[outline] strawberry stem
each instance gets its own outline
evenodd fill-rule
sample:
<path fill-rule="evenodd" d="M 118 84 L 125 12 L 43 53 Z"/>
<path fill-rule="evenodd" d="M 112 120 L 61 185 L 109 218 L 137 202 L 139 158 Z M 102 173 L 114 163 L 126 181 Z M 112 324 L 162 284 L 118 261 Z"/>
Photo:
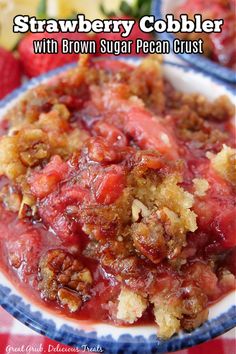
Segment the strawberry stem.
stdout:
<path fill-rule="evenodd" d="M 100 9 L 102 13 L 103 14 L 107 17 L 121 16 L 123 15 L 138 19 L 145 15 L 147 15 L 151 13 L 151 0 L 137 0 L 132 3 L 134 4 L 129 4 L 126 0 L 122 0 L 120 4 L 119 8 L 117 12 L 111 11 L 113 12 L 106 10 L 103 3 L 100 4 Z"/>
<path fill-rule="evenodd" d="M 39 3 L 37 10 L 37 17 L 43 19 L 47 18 L 47 0 L 40 0 Z"/>

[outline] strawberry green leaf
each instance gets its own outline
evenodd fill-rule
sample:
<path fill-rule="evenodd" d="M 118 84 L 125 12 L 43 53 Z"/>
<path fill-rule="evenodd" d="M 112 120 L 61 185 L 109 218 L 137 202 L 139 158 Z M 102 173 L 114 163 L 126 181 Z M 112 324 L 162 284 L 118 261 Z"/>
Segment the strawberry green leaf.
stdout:
<path fill-rule="evenodd" d="M 116 16 L 116 13 L 113 11 L 109 11 L 105 8 L 103 3 L 100 3 L 99 8 L 102 14 L 107 17 L 111 17 Z"/>
<path fill-rule="evenodd" d="M 133 1 L 132 5 L 125 0 L 122 0 L 120 4 L 119 8 L 117 12 L 112 11 L 112 12 L 108 11 L 101 2 L 100 6 L 101 13 L 108 17 L 118 16 L 119 17 L 123 15 L 138 19 L 145 15 L 149 15 L 151 12 L 151 0 L 139 0 Z"/>
<path fill-rule="evenodd" d="M 43 19 L 47 18 L 47 0 L 40 0 L 39 3 L 37 11 L 37 17 Z"/>

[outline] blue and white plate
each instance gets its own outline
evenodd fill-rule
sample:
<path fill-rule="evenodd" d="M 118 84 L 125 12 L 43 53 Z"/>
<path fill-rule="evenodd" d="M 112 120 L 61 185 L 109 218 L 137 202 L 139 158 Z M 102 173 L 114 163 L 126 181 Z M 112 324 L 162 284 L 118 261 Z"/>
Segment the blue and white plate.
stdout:
<path fill-rule="evenodd" d="M 230 83 L 236 83 L 236 72 L 233 70 L 223 66 L 209 59 L 203 55 L 195 54 L 175 54 L 179 57 L 191 64 L 206 72 L 211 75 L 215 76 L 226 81 Z M 177 7 L 182 4 L 186 0 L 152 0 L 152 13 L 156 19 L 165 19 L 166 14 L 174 14 Z M 173 42 L 175 38 L 173 34 L 164 32 L 165 33 L 159 33 L 158 37 L 164 40 L 169 40 L 172 49 Z"/>
<path fill-rule="evenodd" d="M 34 330 L 59 342 L 83 349 L 85 346 L 98 351 L 113 354 L 129 354 L 134 353 L 141 354 L 170 352 L 196 345 L 215 337 L 227 331 L 236 325 L 235 291 L 229 294 L 219 302 L 210 308 L 209 320 L 200 327 L 189 333 L 182 332 L 166 341 L 158 339 L 156 335 L 157 327 L 149 325 L 143 325 L 127 327 L 117 327 L 101 323 L 97 324 L 91 324 L 91 322 L 66 318 L 59 314 L 39 305 L 34 304 L 0 272 L 0 305 L 20 321 Z M 164 74 L 172 83 L 177 89 L 188 92 L 197 92 L 201 93 L 210 99 L 214 99 L 220 95 L 225 94 L 229 96 L 231 100 L 234 100 L 233 93 L 225 86 L 203 74 L 177 64 L 166 63 L 164 66 Z M 58 74 L 64 72 L 69 66 L 65 66 L 26 83 L 19 89 L 15 91 L 4 100 L 0 102 L 0 119 L 7 110 L 14 104 L 31 88 L 54 77 Z M 139 60 L 134 60 L 135 65 Z"/>

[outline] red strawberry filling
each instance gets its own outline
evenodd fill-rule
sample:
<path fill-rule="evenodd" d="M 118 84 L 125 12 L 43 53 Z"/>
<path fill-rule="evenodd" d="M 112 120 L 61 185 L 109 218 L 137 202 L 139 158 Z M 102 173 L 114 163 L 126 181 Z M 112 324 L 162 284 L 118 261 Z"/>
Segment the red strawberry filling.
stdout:
<path fill-rule="evenodd" d="M 235 165 L 234 132 L 230 123 L 234 110 L 228 98 L 222 97 L 210 103 L 201 95 L 177 92 L 164 77 L 159 59 L 148 58 L 136 68 L 119 62 L 99 61 L 94 63 L 83 61 L 80 66 L 29 92 L 23 100 L 7 113 L 0 128 L 0 235 L 0 268 L 35 301 L 75 318 L 119 324 L 146 323 L 157 323 L 159 337 L 168 338 L 181 329 L 189 331 L 199 326 L 207 319 L 209 306 L 235 288 Z M 14 133 L 4 135 L 10 127 Z"/>

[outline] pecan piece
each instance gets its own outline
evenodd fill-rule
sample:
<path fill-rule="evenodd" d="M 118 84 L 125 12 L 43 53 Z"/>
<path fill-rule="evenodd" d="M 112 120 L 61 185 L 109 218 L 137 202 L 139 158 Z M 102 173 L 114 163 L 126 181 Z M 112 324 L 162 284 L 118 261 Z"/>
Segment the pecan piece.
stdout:
<path fill-rule="evenodd" d="M 63 306 L 67 306 L 71 312 L 77 311 L 82 306 L 82 302 L 87 300 L 89 297 L 89 290 L 92 283 L 92 277 L 90 272 L 82 263 L 82 262 L 73 255 L 61 249 L 52 249 L 42 256 L 39 265 L 39 278 L 40 276 L 39 287 L 43 298 L 51 300 L 56 300 Z"/>

